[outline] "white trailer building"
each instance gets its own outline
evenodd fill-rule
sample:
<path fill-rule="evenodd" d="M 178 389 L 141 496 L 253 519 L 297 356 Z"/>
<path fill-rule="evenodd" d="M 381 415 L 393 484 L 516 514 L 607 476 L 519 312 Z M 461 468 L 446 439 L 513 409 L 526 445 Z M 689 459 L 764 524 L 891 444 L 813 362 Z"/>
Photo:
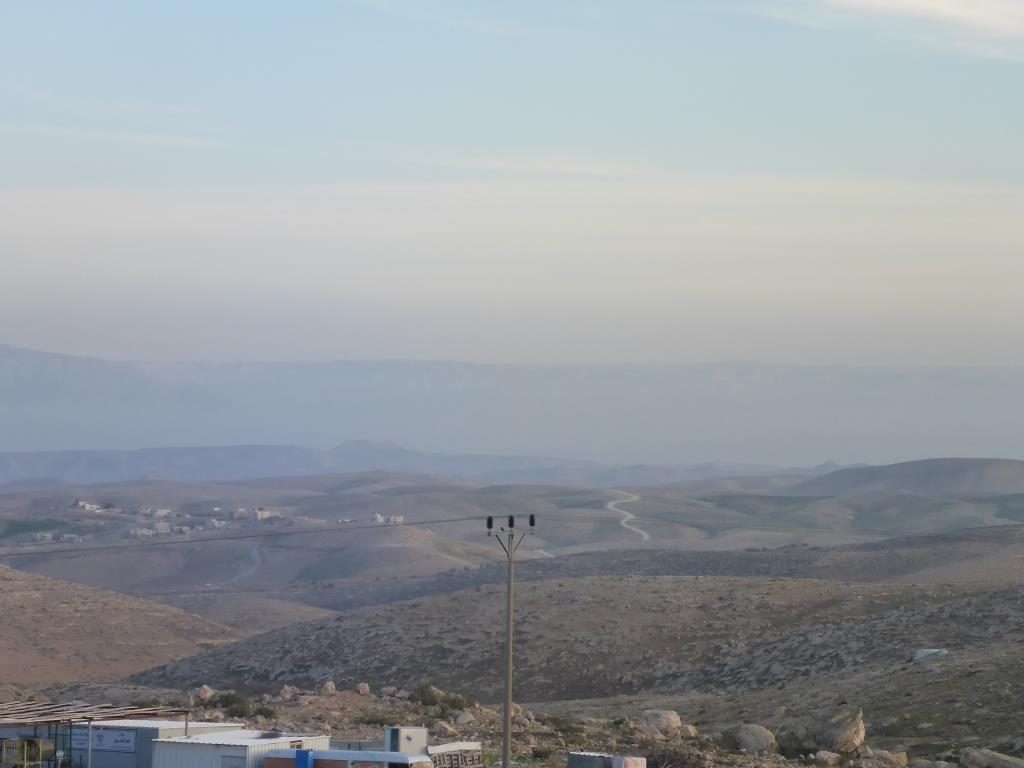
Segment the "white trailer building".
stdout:
<path fill-rule="evenodd" d="M 57 748 L 63 753 L 62 758 L 70 762 L 74 768 L 152 768 L 154 749 L 153 742 L 158 739 L 182 736 L 186 734 L 208 734 L 220 731 L 236 731 L 243 726 L 237 723 L 189 722 L 166 719 L 110 719 L 59 727 L 27 726 L 0 729 L 0 738 L 13 739 L 30 737 L 55 739 Z"/>
<path fill-rule="evenodd" d="M 71 756 L 75 767 L 88 768 L 91 756 L 91 768 L 152 768 L 155 742 L 159 739 L 190 735 L 207 734 L 223 731 L 237 731 L 240 724 L 203 722 L 186 722 L 178 720 L 98 720 L 89 725 L 74 725 L 71 732 Z"/>
<path fill-rule="evenodd" d="M 277 732 L 237 730 L 218 733 L 201 734 L 156 740 L 152 768 L 262 768 L 264 758 L 270 752 L 283 749 L 326 750 L 330 745 L 330 738 L 325 735 L 284 734 Z"/>

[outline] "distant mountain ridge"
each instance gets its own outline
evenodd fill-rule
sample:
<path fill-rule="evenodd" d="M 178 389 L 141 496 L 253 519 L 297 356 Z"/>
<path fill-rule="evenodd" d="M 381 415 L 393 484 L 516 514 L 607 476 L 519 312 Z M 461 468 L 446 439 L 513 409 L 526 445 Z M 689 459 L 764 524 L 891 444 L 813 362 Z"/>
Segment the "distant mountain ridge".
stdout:
<path fill-rule="evenodd" d="M 1024 494 L 1024 461 L 1000 459 L 938 458 L 878 466 L 852 467 L 825 474 L 791 487 L 785 492 L 798 495 L 842 496 L 880 492 L 903 492 L 956 498 Z"/>
<path fill-rule="evenodd" d="M 617 466 L 582 460 L 519 456 L 423 453 L 392 443 L 357 440 L 345 442 L 328 451 L 294 446 L 253 445 L 205 447 L 170 447 L 130 450 L 85 450 L 0 453 L 0 488 L 52 487 L 56 486 L 156 479 L 189 482 L 242 480 L 259 478 L 381 471 L 437 475 L 478 480 L 489 483 L 558 485 L 593 487 L 663 484 L 690 481 L 710 481 L 738 473 L 749 473 L 758 469 L 743 465 L 656 466 L 644 465 Z M 762 472 L 773 472 L 776 468 L 760 468 Z"/>
<path fill-rule="evenodd" d="M 1023 458 L 1024 409 L 1019 407 L 1019 392 L 1024 390 L 1024 368 L 795 366 L 751 363 L 672 365 L 511 365 L 416 361 L 369 361 L 234 363 L 157 363 L 110 361 L 41 352 L 0 345 L 0 450 L 17 451 L 82 448 L 122 449 L 156 445 L 284 445 L 326 447 L 369 436 L 446 454 L 581 456 L 611 465 L 688 466 L 712 459 L 786 466 L 810 466 L 829 456 L 845 464 L 939 455 L 991 455 Z"/>

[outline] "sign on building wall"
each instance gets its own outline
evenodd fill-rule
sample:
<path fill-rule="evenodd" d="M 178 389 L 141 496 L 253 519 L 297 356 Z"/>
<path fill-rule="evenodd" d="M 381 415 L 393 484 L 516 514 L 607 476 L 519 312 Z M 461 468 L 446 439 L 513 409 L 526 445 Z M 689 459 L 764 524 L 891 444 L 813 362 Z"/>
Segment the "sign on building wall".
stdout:
<path fill-rule="evenodd" d="M 131 729 L 121 729 L 102 727 L 95 727 L 91 729 L 92 751 L 125 752 L 136 752 L 135 740 L 136 732 Z M 90 730 L 86 727 L 76 727 L 72 730 L 71 743 L 72 750 L 76 752 L 87 752 L 89 748 L 89 742 Z"/>

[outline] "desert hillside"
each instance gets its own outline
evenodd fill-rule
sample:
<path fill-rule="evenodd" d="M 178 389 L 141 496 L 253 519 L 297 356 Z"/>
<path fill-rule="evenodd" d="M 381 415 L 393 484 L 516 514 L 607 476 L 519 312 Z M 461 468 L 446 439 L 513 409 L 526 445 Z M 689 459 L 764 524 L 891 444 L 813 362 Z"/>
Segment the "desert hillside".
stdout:
<path fill-rule="evenodd" d="M 868 466 L 843 469 L 811 479 L 790 488 L 787 492 L 808 495 L 832 496 L 881 491 L 899 491 L 956 498 L 1024 493 L 1024 461 L 1001 459 L 976 459 L 949 458 L 921 460 L 881 466 Z"/>
<path fill-rule="evenodd" d="M 518 688 L 523 699 L 545 701 L 657 692 L 716 691 L 739 693 L 784 685 L 807 678 L 841 680 L 856 670 L 898 668 L 921 647 L 938 645 L 964 652 L 1024 638 L 1024 610 L 1014 589 L 974 591 L 956 587 L 850 583 L 807 579 L 642 577 L 593 577 L 523 583 L 518 591 Z M 286 627 L 139 676 L 141 682 L 179 687 L 214 680 L 270 691 L 286 682 L 313 685 L 328 679 L 348 686 L 364 680 L 376 685 L 393 682 L 410 688 L 425 682 L 473 692 L 486 700 L 498 699 L 503 606 L 501 587 L 483 588 L 351 611 L 332 619 Z"/>
<path fill-rule="evenodd" d="M 189 656 L 234 639 L 233 633 L 224 627 L 163 604 L 30 574 L 0 566 L 0 683 L 24 683 L 96 680 L 113 680 L 153 666 Z"/>

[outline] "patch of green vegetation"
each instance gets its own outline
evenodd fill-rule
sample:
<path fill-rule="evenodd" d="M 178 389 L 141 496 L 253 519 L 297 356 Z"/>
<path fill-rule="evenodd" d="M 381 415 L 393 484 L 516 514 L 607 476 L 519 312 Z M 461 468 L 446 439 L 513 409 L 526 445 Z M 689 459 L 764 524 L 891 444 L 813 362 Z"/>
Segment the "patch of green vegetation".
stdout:
<path fill-rule="evenodd" d="M 376 712 L 368 712 L 354 719 L 356 723 L 365 725 L 382 727 L 392 725 L 394 719 L 392 715 L 386 713 Z"/>
<path fill-rule="evenodd" d="M 266 705 L 261 705 L 253 709 L 253 714 L 256 716 L 272 719 L 276 717 L 276 712 L 273 708 Z"/>
<path fill-rule="evenodd" d="M 253 713 L 253 708 L 249 699 L 237 693 L 231 692 L 226 692 L 219 695 L 216 700 L 216 704 L 222 708 L 228 716 L 238 718 L 250 717 Z"/>
<path fill-rule="evenodd" d="M 45 519 L 14 520 L 8 521 L 0 531 L 0 539 L 4 539 L 28 534 L 53 531 L 62 527 L 66 524 L 61 520 Z"/>
<path fill-rule="evenodd" d="M 554 715 L 549 715 L 543 718 L 543 723 L 550 728 L 563 736 L 572 735 L 580 735 L 584 733 L 584 728 L 583 724 L 571 718 Z"/>

